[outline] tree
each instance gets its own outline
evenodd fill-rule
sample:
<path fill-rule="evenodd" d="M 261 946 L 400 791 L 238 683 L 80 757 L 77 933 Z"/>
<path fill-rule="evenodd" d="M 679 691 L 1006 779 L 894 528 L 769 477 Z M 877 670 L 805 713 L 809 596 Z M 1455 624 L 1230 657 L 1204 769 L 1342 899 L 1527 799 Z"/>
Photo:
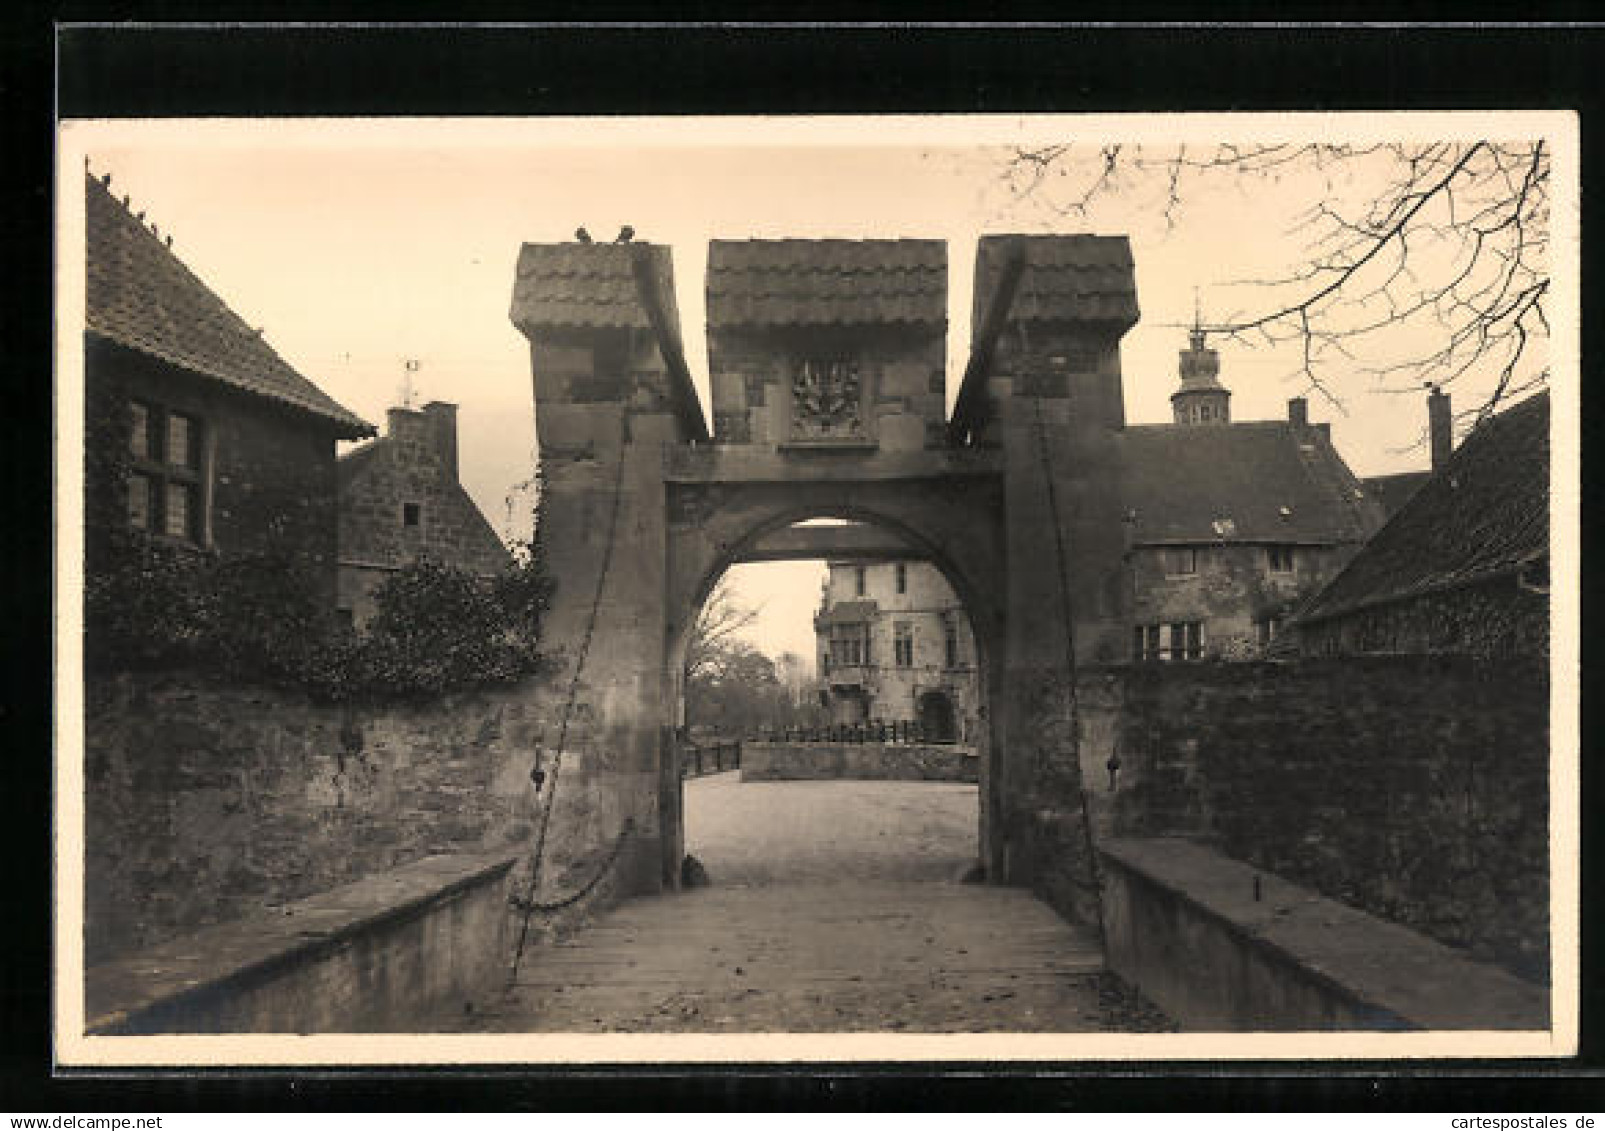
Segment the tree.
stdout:
<path fill-rule="evenodd" d="M 718 584 L 708 599 L 692 629 L 687 645 L 684 666 L 684 678 L 688 687 L 694 679 L 711 674 L 729 660 L 735 636 L 755 621 L 762 609 L 744 605 L 737 599 L 726 574 Z"/>
<path fill-rule="evenodd" d="M 1252 202 L 1256 193 L 1301 192 L 1311 201 L 1297 218 L 1293 260 L 1269 277 L 1199 282 L 1251 290 L 1254 298 L 1203 329 L 1252 346 L 1293 346 L 1294 367 L 1313 389 L 1341 409 L 1347 383 L 1362 375 L 1395 392 L 1470 383 L 1476 404 L 1465 412 L 1479 417 L 1548 380 L 1544 351 L 1533 346 L 1548 336 L 1550 150 L 1543 140 L 1355 144 L 1322 143 L 1151 147 L 1113 144 L 1094 149 L 1069 143 L 1015 150 L 1006 161 L 1004 179 L 1017 199 L 1035 201 L 1060 217 L 1086 218 L 1118 198 L 1128 206 L 1157 212 L 1169 233 L 1199 196 L 1234 188 Z"/>

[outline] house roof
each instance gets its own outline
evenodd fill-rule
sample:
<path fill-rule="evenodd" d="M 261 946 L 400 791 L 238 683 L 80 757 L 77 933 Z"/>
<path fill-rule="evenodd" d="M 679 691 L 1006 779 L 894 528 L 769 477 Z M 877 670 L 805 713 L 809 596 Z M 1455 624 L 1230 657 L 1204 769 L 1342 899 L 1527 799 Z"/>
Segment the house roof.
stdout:
<path fill-rule="evenodd" d="M 633 265 L 636 256 L 646 255 L 657 278 L 669 321 L 678 327 L 678 316 L 673 303 L 672 259 L 669 247 L 645 243 L 566 243 L 522 245 L 517 265 L 511 318 L 521 328 L 584 327 L 651 329 L 651 320 L 639 294 Z"/>
<path fill-rule="evenodd" d="M 1139 318 L 1132 254 L 1127 237 L 1078 234 L 1045 236 L 995 235 L 981 237 L 977 248 L 974 320 L 979 326 L 1012 248 L 1020 248 L 1026 261 L 1009 312 L 1009 320 L 1045 322 L 1107 322 L 1129 327 Z"/>
<path fill-rule="evenodd" d="M 840 601 L 821 612 L 816 620 L 821 625 L 862 623 L 871 619 L 878 611 L 878 603 L 872 599 Z"/>
<path fill-rule="evenodd" d="M 1360 609 L 1443 589 L 1460 587 L 1510 573 L 1549 554 L 1549 398 L 1546 391 L 1478 425 L 1439 473 L 1434 474 L 1368 544 L 1299 615 L 1302 622 L 1320 621 Z"/>
<path fill-rule="evenodd" d="M 707 277 L 707 314 L 709 326 L 771 326 L 898 323 L 944 325 L 947 317 L 946 243 L 940 240 L 787 240 L 710 241 Z"/>
<path fill-rule="evenodd" d="M 1362 540 L 1383 521 L 1379 506 L 1369 498 L 1322 432 L 1278 421 L 1198 426 L 1129 426 L 1122 436 L 1127 507 L 1134 512 L 1133 539 L 1138 544 L 1211 541 L 1306 543 L 1330 543 Z"/>
<path fill-rule="evenodd" d="M 1413 471 L 1382 476 L 1368 477 L 1362 480 L 1363 487 L 1383 508 L 1390 517 L 1399 511 L 1431 476 L 1431 471 Z"/>
<path fill-rule="evenodd" d="M 335 425 L 339 437 L 352 439 L 373 434 L 375 428 L 336 402 L 282 359 L 267 342 L 180 261 L 160 239 L 113 197 L 103 182 L 86 175 L 86 328 L 89 333 L 248 393 L 309 413 Z"/>

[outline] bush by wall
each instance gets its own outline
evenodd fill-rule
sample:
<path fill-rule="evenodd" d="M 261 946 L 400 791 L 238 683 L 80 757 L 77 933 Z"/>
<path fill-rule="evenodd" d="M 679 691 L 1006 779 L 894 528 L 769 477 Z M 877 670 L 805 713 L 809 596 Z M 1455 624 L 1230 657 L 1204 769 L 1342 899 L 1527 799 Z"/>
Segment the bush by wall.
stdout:
<path fill-rule="evenodd" d="M 268 556 L 221 558 L 129 534 L 105 533 L 85 572 L 85 664 L 92 674 L 189 668 L 223 681 L 304 690 L 319 701 L 432 696 L 459 689 L 505 684 L 540 670 L 540 625 L 552 589 L 537 556 L 526 557 L 511 573 L 489 582 L 449 566 L 422 560 L 393 574 L 376 594 L 379 612 L 369 630 L 359 635 L 337 621 L 295 558 Z"/>

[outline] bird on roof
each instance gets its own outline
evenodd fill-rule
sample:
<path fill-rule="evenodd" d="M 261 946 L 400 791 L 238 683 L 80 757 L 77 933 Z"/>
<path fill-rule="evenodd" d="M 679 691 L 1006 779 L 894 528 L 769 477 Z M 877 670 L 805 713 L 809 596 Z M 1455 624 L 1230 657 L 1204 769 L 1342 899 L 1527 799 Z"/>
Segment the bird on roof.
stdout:
<path fill-rule="evenodd" d="M 588 232 L 584 227 L 578 227 L 574 234 L 576 240 L 581 243 L 586 244 L 593 243 L 592 238 Z"/>
<path fill-rule="evenodd" d="M 635 230 L 632 225 L 623 225 L 620 230 L 614 242 L 617 243 L 628 243 L 634 238 Z"/>

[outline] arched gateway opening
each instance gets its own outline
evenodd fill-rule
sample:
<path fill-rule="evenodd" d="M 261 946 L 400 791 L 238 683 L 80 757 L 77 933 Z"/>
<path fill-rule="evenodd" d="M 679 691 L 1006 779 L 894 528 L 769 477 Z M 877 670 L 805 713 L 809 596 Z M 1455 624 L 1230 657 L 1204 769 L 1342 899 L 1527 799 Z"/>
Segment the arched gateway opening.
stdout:
<path fill-rule="evenodd" d="M 1130 645 L 1122 559 L 1120 338 L 1137 317 L 1130 254 L 1123 237 L 984 237 L 978 248 L 971 356 L 951 415 L 944 394 L 947 320 L 946 247 L 940 240 L 714 241 L 709 248 L 706 301 L 711 411 L 705 418 L 683 356 L 668 248 L 646 244 L 524 245 L 517 269 L 512 319 L 530 341 L 544 486 L 541 539 L 559 587 L 544 627 L 562 701 L 549 709 L 566 798 L 560 837 L 571 857 L 607 860 L 610 891 L 619 896 L 678 887 L 683 849 L 683 813 L 676 733 L 684 636 L 719 576 L 734 563 L 791 553 L 830 557 L 804 520 L 826 517 L 860 524 L 943 573 L 967 611 L 983 675 L 985 715 L 975 729 L 987 752 L 980 791 L 981 853 L 990 881 L 1031 884 L 1073 917 L 1096 915 L 1077 752 L 1075 665 L 1122 659 Z"/>
<path fill-rule="evenodd" d="M 667 652 L 673 671 L 687 676 L 672 702 L 672 756 L 680 768 L 680 789 L 665 801 L 664 827 L 680 833 L 664 841 L 666 868 L 684 851 L 718 882 L 767 885 L 845 876 L 880 879 L 950 879 L 975 872 L 987 818 L 984 799 L 992 781 L 988 765 L 987 657 L 992 644 L 977 633 L 955 582 L 919 540 L 870 521 L 812 517 L 776 529 L 765 522 L 718 559 L 696 593 L 716 594 L 673 613 Z M 804 686 L 791 688 L 794 699 L 765 699 L 757 689 L 716 691 L 688 669 L 707 660 L 710 636 L 738 621 L 746 584 L 761 588 L 777 606 L 746 631 L 770 653 L 756 655 L 760 677 L 780 650 L 776 632 L 807 658 Z M 746 659 L 727 666 L 743 670 L 755 658 L 744 643 L 728 652 Z M 961 705 L 968 741 L 959 744 L 954 702 Z M 784 589 L 762 580 L 764 572 L 786 576 Z M 796 563 L 801 569 L 775 570 L 777 563 Z M 807 645 L 791 634 L 807 631 Z M 722 585 L 736 577 L 734 593 Z M 933 717 L 932 698 L 943 706 Z"/>

